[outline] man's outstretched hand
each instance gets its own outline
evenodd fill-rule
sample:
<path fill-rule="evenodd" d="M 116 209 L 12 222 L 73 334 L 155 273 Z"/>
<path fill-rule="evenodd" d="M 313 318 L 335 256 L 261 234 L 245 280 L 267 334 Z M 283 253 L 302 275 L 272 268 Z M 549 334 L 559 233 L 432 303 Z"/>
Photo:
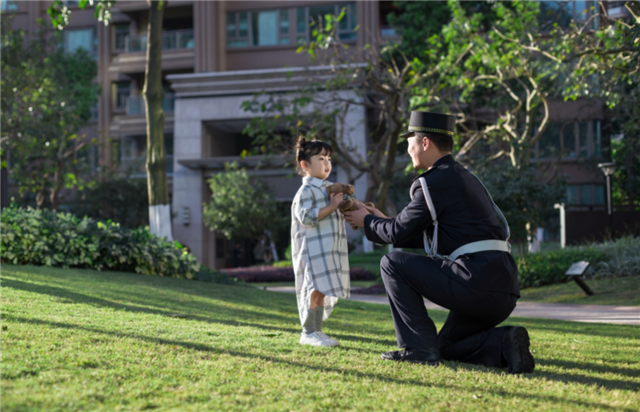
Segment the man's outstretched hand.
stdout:
<path fill-rule="evenodd" d="M 365 209 L 364 205 L 359 204 L 357 210 L 345 212 L 344 213 L 345 220 L 352 226 L 363 227 L 365 218 L 369 213 L 367 209 Z"/>

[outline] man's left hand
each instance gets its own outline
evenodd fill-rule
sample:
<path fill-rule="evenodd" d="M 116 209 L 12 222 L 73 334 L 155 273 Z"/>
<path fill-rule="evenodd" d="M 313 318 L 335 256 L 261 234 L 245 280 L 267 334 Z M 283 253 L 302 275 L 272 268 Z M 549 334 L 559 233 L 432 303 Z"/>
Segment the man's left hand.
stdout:
<path fill-rule="evenodd" d="M 358 209 L 353 211 L 344 212 L 345 219 L 350 225 L 359 227 L 363 227 L 365 218 L 370 213 L 363 207 L 358 206 Z"/>

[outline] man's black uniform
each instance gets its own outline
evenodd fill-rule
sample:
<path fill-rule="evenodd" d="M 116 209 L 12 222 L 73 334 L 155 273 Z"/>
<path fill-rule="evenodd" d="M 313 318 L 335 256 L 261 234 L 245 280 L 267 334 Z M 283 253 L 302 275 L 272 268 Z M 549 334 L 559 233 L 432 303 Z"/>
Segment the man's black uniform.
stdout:
<path fill-rule="evenodd" d="M 505 328 L 494 328 L 509 316 L 515 307 L 519 293 L 517 265 L 509 252 L 485 251 L 460 256 L 452 261 L 403 252 L 391 252 L 381 260 L 381 272 L 389 298 L 399 348 L 439 348 L 444 359 L 498 367 L 507 367 L 502 347 Z M 438 160 L 424 175 L 434 205 L 438 222 L 438 254 L 449 255 L 456 249 L 472 242 L 492 239 L 505 240 L 506 234 L 499 221 L 490 199 L 481 183 L 449 154 Z M 411 188 L 412 198 L 410 203 L 396 218 L 388 219 L 367 215 L 364 224 L 366 236 L 370 241 L 408 248 L 424 248 L 423 230 L 433 237 L 433 223 L 419 179 L 415 179 Z M 423 297 L 451 311 L 439 335 L 423 303 Z"/>

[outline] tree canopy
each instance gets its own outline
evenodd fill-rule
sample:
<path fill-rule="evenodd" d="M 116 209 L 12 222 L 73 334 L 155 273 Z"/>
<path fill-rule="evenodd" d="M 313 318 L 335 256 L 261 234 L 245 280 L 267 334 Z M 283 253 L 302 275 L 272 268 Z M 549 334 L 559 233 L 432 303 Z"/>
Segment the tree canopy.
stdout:
<path fill-rule="evenodd" d="M 66 54 L 60 47 L 59 37 L 43 26 L 28 40 L 25 33 L 9 30 L 10 18 L 3 16 L 2 27 L 2 81 L 1 85 L 2 125 L 2 147 L 7 155 L 11 179 L 21 195 L 34 194 L 37 207 L 42 208 L 47 199 L 54 210 L 58 207 L 60 191 L 64 188 L 80 187 L 84 184 L 82 171 L 88 167 L 87 157 L 82 157 L 81 149 L 92 142 L 78 133 L 91 117 L 91 110 L 97 102 L 99 87 L 93 81 L 97 73 L 96 63 L 86 51 L 81 49 Z"/>

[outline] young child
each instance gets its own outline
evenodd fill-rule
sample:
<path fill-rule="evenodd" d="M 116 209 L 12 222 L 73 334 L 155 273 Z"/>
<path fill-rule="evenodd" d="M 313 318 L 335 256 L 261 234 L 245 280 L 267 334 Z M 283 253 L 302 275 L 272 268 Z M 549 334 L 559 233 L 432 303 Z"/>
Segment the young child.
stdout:
<path fill-rule="evenodd" d="M 300 343 L 315 346 L 336 346 L 340 343 L 322 332 L 322 322 L 328 318 L 339 298 L 346 298 L 350 296 L 350 283 L 346 231 L 343 215 L 337 211 L 338 205 L 343 199 L 343 194 L 327 194 L 326 189 L 331 183 L 326 181 L 332 170 L 331 162 L 332 148 L 326 143 L 319 141 L 308 141 L 303 137 L 299 137 L 296 147 L 297 151 L 296 160 L 298 173 L 303 176 L 302 185 L 296 195 L 292 204 L 292 226 L 291 230 L 293 266 L 295 274 L 296 293 L 302 329 Z"/>

